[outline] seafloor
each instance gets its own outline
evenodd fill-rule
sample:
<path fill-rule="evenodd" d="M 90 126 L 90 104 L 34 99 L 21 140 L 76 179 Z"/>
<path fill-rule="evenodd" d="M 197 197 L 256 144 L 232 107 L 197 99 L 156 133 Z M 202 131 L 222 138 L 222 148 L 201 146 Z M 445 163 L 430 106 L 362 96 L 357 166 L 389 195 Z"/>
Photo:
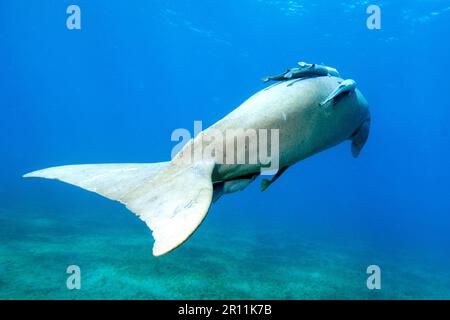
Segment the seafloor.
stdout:
<path fill-rule="evenodd" d="M 277 225 L 272 222 L 245 220 L 240 218 L 240 213 L 231 213 L 227 219 L 222 216 L 226 213 L 217 210 L 208 217 L 199 230 L 187 243 L 167 256 L 156 258 L 151 255 L 152 240 L 149 229 L 119 205 L 104 202 L 94 210 L 104 210 L 91 215 L 87 213 L 80 214 L 76 209 L 68 209 L 58 213 L 39 207 L 17 209 L 13 212 L 6 209 L 0 211 L 0 299 L 7 299 L 434 299 L 450 298 L 450 273 L 438 260 L 422 259 L 410 253 L 388 248 L 381 252 L 364 243 L 341 244 L 337 241 L 315 241 L 311 234 L 285 224 Z M 377 291 L 369 291 L 366 286 L 366 267 L 375 261 L 382 269 L 382 289 Z M 81 290 L 67 290 L 66 285 L 66 267 L 72 263 L 81 267 Z"/>

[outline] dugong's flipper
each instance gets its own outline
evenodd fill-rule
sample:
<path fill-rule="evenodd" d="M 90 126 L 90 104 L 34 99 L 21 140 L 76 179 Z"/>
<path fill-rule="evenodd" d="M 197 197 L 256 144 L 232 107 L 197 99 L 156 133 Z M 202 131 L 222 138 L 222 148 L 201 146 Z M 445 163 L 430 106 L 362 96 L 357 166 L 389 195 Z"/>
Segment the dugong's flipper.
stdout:
<path fill-rule="evenodd" d="M 358 157 L 367 140 L 369 135 L 370 125 L 370 119 L 366 119 L 363 123 L 352 136 L 351 138 L 352 142 L 352 144 L 351 148 L 353 157 Z"/>
<path fill-rule="evenodd" d="M 289 167 L 290 166 L 285 166 L 287 167 L 282 168 L 275 174 L 271 180 L 265 179 L 262 180 L 261 187 L 261 192 L 265 191 L 268 187 L 276 181 Z"/>
<path fill-rule="evenodd" d="M 27 174 L 23 177 L 36 177 L 60 180 L 100 194 L 110 199 L 119 201 L 143 220 L 152 231 L 155 241 L 152 254 L 159 256 L 169 252 L 183 243 L 198 228 L 208 211 L 211 203 L 213 191 L 211 176 L 214 166 L 214 161 L 203 161 L 192 164 L 159 163 L 155 164 L 118 164 L 65 166 L 46 169 Z"/>

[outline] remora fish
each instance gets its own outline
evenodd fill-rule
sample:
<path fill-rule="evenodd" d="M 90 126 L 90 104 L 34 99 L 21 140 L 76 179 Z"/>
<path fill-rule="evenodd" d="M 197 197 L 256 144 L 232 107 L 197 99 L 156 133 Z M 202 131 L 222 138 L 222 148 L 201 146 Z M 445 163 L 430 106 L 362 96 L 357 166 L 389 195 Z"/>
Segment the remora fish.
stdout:
<path fill-rule="evenodd" d="M 170 162 L 142 164 L 107 164 L 75 165 L 55 167 L 28 173 L 23 177 L 35 177 L 59 180 L 99 194 L 113 200 L 119 201 L 143 220 L 152 231 L 154 239 L 153 254 L 159 256 L 167 253 L 185 242 L 201 223 L 207 214 L 215 194 L 215 199 L 226 193 L 242 190 L 261 172 L 262 164 L 228 164 L 216 163 L 215 159 L 206 157 L 196 161 L 180 161 L 189 148 L 208 145 L 206 137 L 215 130 L 221 132 L 231 129 L 279 129 L 279 173 L 272 182 L 287 168 L 299 161 L 350 139 L 353 157 L 358 156 L 368 137 L 370 124 L 370 115 L 367 102 L 357 88 L 352 95 L 344 94 L 332 107 L 320 106 L 320 102 L 325 100 L 344 80 L 336 77 L 320 77 L 307 79 L 286 81 L 262 90 L 250 98 L 229 114 L 193 139 Z M 265 179 L 263 189 L 269 184 Z"/>

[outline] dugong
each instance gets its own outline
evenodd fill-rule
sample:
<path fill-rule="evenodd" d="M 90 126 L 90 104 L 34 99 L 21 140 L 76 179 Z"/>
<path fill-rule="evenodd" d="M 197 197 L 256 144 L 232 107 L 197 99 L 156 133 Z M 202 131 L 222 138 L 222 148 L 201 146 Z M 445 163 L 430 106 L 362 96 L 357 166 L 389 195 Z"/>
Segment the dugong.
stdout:
<path fill-rule="evenodd" d="M 367 139 L 370 125 L 370 114 L 367 101 L 356 87 L 352 95 L 345 94 L 330 105 L 321 106 L 320 102 L 326 100 L 340 85 L 344 79 L 331 76 L 283 81 L 260 91 L 251 97 L 236 109 L 188 142 L 181 151 L 168 162 L 142 164 L 106 164 L 74 165 L 55 167 L 28 173 L 24 177 L 35 177 L 59 180 L 99 194 L 112 200 L 119 201 L 146 223 L 151 230 L 154 238 L 153 255 L 158 256 L 166 254 L 179 246 L 187 240 L 199 226 L 208 212 L 212 202 L 217 200 L 224 194 L 242 190 L 258 176 L 267 165 L 261 162 L 249 163 L 217 162 L 216 154 L 206 155 L 186 161 L 192 153 L 201 148 L 208 149 L 212 143 L 211 137 L 221 133 L 225 135 L 231 130 L 243 129 L 239 138 L 245 139 L 246 129 L 252 129 L 261 134 L 262 130 L 277 130 L 279 140 L 268 141 L 268 148 L 273 152 L 278 149 L 278 172 L 271 182 L 264 180 L 263 189 L 278 178 L 288 167 L 315 154 L 337 145 L 347 140 L 351 141 L 352 155 L 357 158 Z M 233 153 L 233 157 L 242 156 L 241 152 L 248 152 L 247 148 L 238 148 L 234 139 L 225 139 L 224 153 Z"/>

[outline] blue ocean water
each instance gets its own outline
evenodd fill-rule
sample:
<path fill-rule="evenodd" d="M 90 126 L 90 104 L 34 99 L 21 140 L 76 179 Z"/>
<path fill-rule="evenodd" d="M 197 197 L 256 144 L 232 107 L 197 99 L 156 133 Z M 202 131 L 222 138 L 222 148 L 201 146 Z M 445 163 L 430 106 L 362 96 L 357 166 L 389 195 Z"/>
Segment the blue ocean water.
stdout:
<path fill-rule="evenodd" d="M 449 94 L 450 2 L 443 0 L 380 1 L 220 0 L 89 1 L 85 0 L 10 1 L 0 0 L 0 299 L 208 299 L 213 298 L 236 299 L 413 299 L 450 298 L 450 173 Z M 298 163 L 264 193 L 259 192 L 259 180 L 241 193 L 226 196 L 213 206 L 203 224 L 186 244 L 164 257 L 152 257 L 152 236 L 144 224 L 120 204 L 66 184 L 51 181 L 21 179 L 24 173 L 56 165 L 94 163 L 122 163 L 167 161 L 175 144 L 169 139 L 175 128 L 193 129 L 193 120 L 202 120 L 205 128 L 224 116 L 265 85 L 259 79 L 294 66 L 297 61 L 322 62 L 337 68 L 345 78 L 355 79 L 371 106 L 372 124 L 369 140 L 358 159 L 352 159 L 348 142 Z M 66 289 L 66 267 L 77 264 L 82 269 L 82 290 Z M 66 8 L 73 3 L 81 8 L 81 30 L 66 29 Z M 371 3 L 381 7 L 382 25 L 380 30 L 368 30 L 366 9 Z M 381 267 L 381 290 L 368 290 L 366 267 L 374 264 Z"/>

